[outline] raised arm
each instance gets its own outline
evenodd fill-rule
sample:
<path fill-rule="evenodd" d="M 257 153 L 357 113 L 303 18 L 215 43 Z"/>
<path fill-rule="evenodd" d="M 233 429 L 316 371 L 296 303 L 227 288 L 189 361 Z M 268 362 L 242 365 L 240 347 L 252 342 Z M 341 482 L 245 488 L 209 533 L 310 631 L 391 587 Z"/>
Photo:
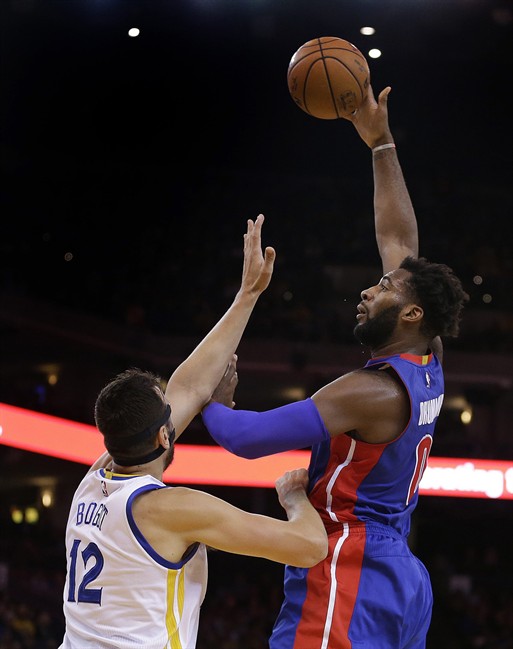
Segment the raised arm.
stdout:
<path fill-rule="evenodd" d="M 387 102 L 391 88 L 387 87 L 381 91 L 377 102 L 370 86 L 367 97 L 360 109 L 350 118 L 363 141 L 373 150 L 374 206 L 376 238 L 384 273 L 397 268 L 406 256 L 418 257 L 418 232 L 416 218 L 411 200 L 399 162 L 393 136 L 389 127 Z"/>
<path fill-rule="evenodd" d="M 261 243 L 261 230 L 264 219 L 263 215 L 259 215 L 255 221 L 247 220 L 247 231 L 244 237 L 244 259 L 241 286 L 231 306 L 220 320 L 187 358 L 172 374 L 166 388 L 166 396 L 171 405 L 173 424 L 178 437 L 206 403 L 223 375 L 236 350 L 254 307 L 260 295 L 269 285 L 273 270 L 275 255 L 274 248 L 266 247 L 263 254 Z"/>
<path fill-rule="evenodd" d="M 391 90 L 389 86 L 383 89 L 376 100 L 371 86 L 362 107 L 349 118 L 362 139 L 372 151 L 374 186 L 374 213 L 376 238 L 384 274 L 399 267 L 403 259 L 408 255 L 417 258 L 419 253 L 418 230 L 416 216 L 399 161 L 388 119 L 388 96 Z M 431 340 L 431 349 L 441 361 L 443 357 L 443 345 L 440 337 Z"/>

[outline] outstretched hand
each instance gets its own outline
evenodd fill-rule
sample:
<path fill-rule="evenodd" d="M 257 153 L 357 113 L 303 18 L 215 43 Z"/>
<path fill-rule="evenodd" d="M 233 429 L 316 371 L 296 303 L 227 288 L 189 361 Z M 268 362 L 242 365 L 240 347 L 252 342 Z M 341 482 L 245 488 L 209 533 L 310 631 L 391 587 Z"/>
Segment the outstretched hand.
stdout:
<path fill-rule="evenodd" d="M 262 254 L 261 233 L 264 217 L 261 213 L 254 221 L 248 218 L 247 225 L 247 231 L 244 235 L 244 260 L 241 287 L 241 292 L 257 293 L 258 295 L 264 291 L 268 286 L 272 276 L 276 254 L 274 248 L 267 246 Z"/>
<path fill-rule="evenodd" d="M 221 380 L 211 396 L 210 402 L 214 401 L 231 408 L 235 407 L 234 394 L 235 390 L 238 384 L 237 366 L 236 365 L 238 358 L 236 354 L 234 354 Z"/>
<path fill-rule="evenodd" d="M 387 143 L 392 143 L 393 139 L 388 122 L 388 96 L 391 90 L 389 85 L 381 91 L 376 102 L 372 87 L 369 85 L 367 95 L 360 108 L 347 118 L 352 122 L 361 138 L 370 148 Z"/>

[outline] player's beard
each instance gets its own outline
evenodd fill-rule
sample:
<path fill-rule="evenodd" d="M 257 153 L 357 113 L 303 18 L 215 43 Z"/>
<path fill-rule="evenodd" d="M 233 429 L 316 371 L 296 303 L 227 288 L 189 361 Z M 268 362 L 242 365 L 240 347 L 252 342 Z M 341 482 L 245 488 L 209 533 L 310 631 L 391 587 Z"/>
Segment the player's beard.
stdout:
<path fill-rule="evenodd" d="M 381 312 L 372 318 L 368 318 L 363 324 L 357 323 L 353 331 L 355 337 L 361 344 L 373 349 L 377 348 L 388 342 L 397 324 L 398 318 L 401 308 L 399 305 L 392 305 Z"/>
<path fill-rule="evenodd" d="M 173 461 L 174 457 L 174 447 L 175 449 L 174 443 L 172 443 L 169 449 L 165 452 L 164 457 L 164 464 L 163 471 L 164 471 L 170 466 Z"/>

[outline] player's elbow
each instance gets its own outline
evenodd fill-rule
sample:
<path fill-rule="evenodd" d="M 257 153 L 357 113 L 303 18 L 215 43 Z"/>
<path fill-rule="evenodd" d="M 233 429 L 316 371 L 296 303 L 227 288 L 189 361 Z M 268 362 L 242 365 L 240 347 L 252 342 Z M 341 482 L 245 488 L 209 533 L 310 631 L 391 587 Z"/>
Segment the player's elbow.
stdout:
<path fill-rule="evenodd" d="M 311 563 L 309 567 L 316 565 L 322 561 L 327 557 L 328 553 L 328 539 L 326 533 L 324 532 L 317 541 L 314 545 L 311 555 Z"/>
<path fill-rule="evenodd" d="M 300 554 L 298 553 L 295 565 L 302 568 L 310 568 L 316 565 L 325 559 L 328 553 L 328 542 L 326 534 L 321 534 L 313 538 L 310 538 L 307 542 L 302 545 Z"/>
<path fill-rule="evenodd" d="M 240 442 L 231 444 L 228 450 L 232 453 L 239 457 L 246 459 L 256 459 L 263 456 L 263 454 L 257 446 L 248 444 L 242 441 Z"/>
<path fill-rule="evenodd" d="M 242 436 L 231 436 L 225 435 L 226 431 L 215 432 L 211 432 L 211 435 L 218 444 L 231 453 L 239 457 L 246 459 L 256 459 L 263 456 L 264 454 L 258 443 L 254 443 Z"/>

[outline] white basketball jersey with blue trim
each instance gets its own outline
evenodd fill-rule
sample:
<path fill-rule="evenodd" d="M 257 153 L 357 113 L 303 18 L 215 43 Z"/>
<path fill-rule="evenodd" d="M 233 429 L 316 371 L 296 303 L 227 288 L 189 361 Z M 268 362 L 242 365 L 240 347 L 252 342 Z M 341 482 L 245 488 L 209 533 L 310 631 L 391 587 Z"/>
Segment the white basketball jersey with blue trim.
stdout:
<path fill-rule="evenodd" d="M 171 563 L 156 553 L 149 545 L 136 526 L 132 516 L 132 504 L 135 498 L 145 491 L 170 487 L 149 475 L 127 476 L 100 469 L 85 476 L 73 498 L 66 531 L 67 574 L 64 592 L 65 636 L 60 649 L 195 649 L 200 608 L 205 595 L 207 583 L 207 553 L 204 544 L 194 545 L 180 563 Z"/>

